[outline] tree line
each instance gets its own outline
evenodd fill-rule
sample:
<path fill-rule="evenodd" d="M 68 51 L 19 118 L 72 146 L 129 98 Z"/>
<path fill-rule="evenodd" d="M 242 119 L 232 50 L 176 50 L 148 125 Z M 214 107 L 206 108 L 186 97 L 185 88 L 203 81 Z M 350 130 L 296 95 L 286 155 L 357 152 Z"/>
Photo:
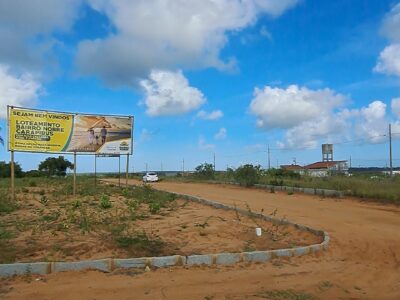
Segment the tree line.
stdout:
<path fill-rule="evenodd" d="M 62 155 L 58 157 L 51 157 L 47 158 L 39 164 L 38 169 L 24 172 L 21 167 L 19 163 L 14 163 L 14 173 L 17 178 L 26 177 L 59 176 L 64 177 L 68 169 L 74 170 L 74 165 L 70 161 L 66 160 Z M 11 175 L 11 164 L 4 161 L 0 162 L 0 178 L 9 178 Z"/>

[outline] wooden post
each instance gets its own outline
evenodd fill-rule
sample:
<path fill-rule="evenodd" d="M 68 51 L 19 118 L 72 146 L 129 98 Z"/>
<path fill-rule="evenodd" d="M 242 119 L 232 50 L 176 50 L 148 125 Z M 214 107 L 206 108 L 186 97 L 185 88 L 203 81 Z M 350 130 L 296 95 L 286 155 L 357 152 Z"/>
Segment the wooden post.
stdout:
<path fill-rule="evenodd" d="M 73 183 L 73 196 L 76 196 L 76 152 L 74 152 L 74 168 Z"/>
<path fill-rule="evenodd" d="M 15 201 L 15 176 L 14 159 L 14 151 L 11 151 L 11 188 L 12 200 Z"/>
<path fill-rule="evenodd" d="M 126 188 L 128 188 L 129 171 L 129 154 L 127 154 L 126 159 Z"/>
<path fill-rule="evenodd" d="M 94 184 L 96 190 L 97 182 L 97 154 L 95 154 L 95 165 L 94 180 Z"/>
<path fill-rule="evenodd" d="M 120 159 L 121 155 L 118 155 L 119 161 L 119 171 L 118 182 L 120 188 L 121 186 L 121 168 Z"/>

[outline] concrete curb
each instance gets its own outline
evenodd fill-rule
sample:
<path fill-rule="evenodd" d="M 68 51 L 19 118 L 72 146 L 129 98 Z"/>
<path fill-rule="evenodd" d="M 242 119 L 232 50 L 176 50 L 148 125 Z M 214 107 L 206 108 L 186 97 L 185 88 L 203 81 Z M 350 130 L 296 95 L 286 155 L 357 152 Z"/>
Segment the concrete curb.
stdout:
<path fill-rule="evenodd" d="M 178 197 L 183 198 L 198 203 L 211 206 L 218 209 L 231 210 L 235 210 L 240 214 L 259 218 L 273 222 L 282 225 L 291 225 L 302 231 L 307 231 L 317 236 L 323 237 L 323 242 L 313 245 L 297 247 L 289 249 L 281 249 L 265 251 L 240 252 L 236 253 L 223 253 L 183 256 L 177 255 L 158 257 L 152 257 L 121 259 L 114 259 L 88 260 L 73 262 L 46 262 L 26 263 L 0 264 L 0 277 L 5 277 L 17 275 L 25 275 L 36 274 L 41 275 L 58 272 L 67 271 L 75 271 L 91 269 L 106 272 L 110 272 L 117 268 L 142 268 L 149 267 L 162 268 L 175 266 L 216 265 L 230 265 L 241 262 L 251 263 L 254 262 L 268 262 L 273 258 L 299 256 L 315 253 L 323 250 L 327 250 L 330 241 L 330 237 L 326 232 L 295 223 L 286 220 L 248 211 L 201 198 L 183 194 L 171 193 Z"/>

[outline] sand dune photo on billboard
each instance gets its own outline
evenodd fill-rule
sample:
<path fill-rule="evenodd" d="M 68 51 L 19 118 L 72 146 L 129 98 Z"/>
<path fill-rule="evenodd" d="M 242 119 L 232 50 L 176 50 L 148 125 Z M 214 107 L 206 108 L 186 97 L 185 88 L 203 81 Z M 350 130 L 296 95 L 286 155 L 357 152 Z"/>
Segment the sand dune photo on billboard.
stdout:
<path fill-rule="evenodd" d="M 126 143 L 130 144 L 132 125 L 132 119 L 127 117 L 89 116 L 79 115 L 74 118 L 74 126 L 71 140 L 67 149 L 68 152 L 98 152 L 99 149 L 112 142 L 119 141 L 123 141 Z"/>

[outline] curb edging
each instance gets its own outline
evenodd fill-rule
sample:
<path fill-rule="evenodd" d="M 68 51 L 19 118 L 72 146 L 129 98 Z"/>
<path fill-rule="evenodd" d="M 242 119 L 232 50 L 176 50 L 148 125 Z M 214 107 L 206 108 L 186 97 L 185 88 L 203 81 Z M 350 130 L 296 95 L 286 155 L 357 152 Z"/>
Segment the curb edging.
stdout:
<path fill-rule="evenodd" d="M 255 217 L 276 223 L 280 225 L 290 225 L 295 227 L 301 231 L 307 231 L 317 236 L 323 237 L 322 243 L 306 246 L 301 246 L 288 249 L 231 253 L 222 253 L 182 256 L 176 255 L 157 257 L 150 257 L 119 259 L 107 258 L 108 259 L 86 260 L 71 262 L 44 262 L 0 264 L 0 277 L 5 277 L 17 275 L 25 275 L 30 274 L 43 275 L 57 272 L 68 271 L 77 271 L 90 269 L 97 270 L 104 272 L 110 272 L 117 268 L 141 268 L 150 267 L 163 268 L 175 266 L 193 266 L 204 265 L 208 266 L 215 265 L 231 265 L 242 262 L 250 263 L 255 262 L 267 262 L 274 258 L 301 256 L 327 250 L 330 242 L 330 236 L 324 231 L 311 228 L 307 226 L 291 222 L 287 220 L 248 211 L 198 197 L 188 195 L 169 192 L 169 193 L 181 198 L 205 205 L 211 206 L 217 209 L 233 210 L 243 215 Z"/>

